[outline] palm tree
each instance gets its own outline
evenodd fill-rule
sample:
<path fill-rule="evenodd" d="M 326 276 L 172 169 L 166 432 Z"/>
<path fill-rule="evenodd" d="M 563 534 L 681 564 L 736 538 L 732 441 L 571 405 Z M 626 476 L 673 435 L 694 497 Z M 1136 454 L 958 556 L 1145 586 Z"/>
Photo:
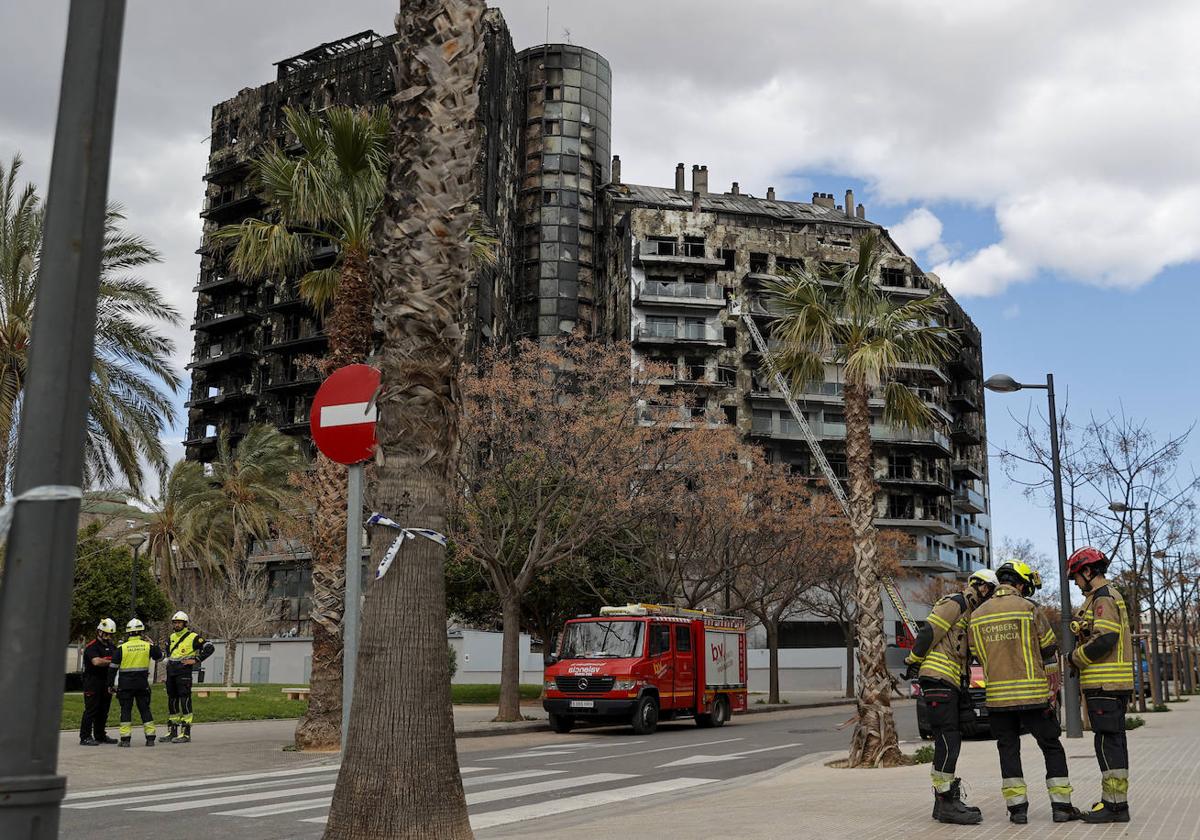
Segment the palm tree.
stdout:
<path fill-rule="evenodd" d="M 169 467 L 161 437 L 177 418 L 172 398 L 182 380 L 169 362 L 176 344 L 158 332 L 159 327 L 175 328 L 181 321 L 178 311 L 165 302 L 156 288 L 127 273 L 160 261 L 160 254 L 143 238 L 123 231 L 121 207 L 112 204 L 106 213 L 85 456 L 85 480 L 92 485 L 125 484 L 136 496 L 143 490 L 142 460 L 149 464 L 162 476 Z M 42 245 L 43 206 L 31 184 L 18 188 L 17 177 L 23 162 L 15 155 L 7 169 L 0 165 L 0 491 L 6 491 L 16 448 L 16 427 L 26 375 Z"/>
<path fill-rule="evenodd" d="M 482 62 L 484 0 L 406 0 L 397 16 L 396 76 L 405 88 L 397 97 L 391 126 L 395 143 L 382 217 L 376 226 L 372 262 L 375 285 L 374 315 L 383 335 L 377 355 L 382 378 L 377 429 L 380 452 L 368 492 L 378 509 L 402 524 L 444 532 L 457 454 L 460 395 L 456 385 L 463 352 L 463 303 L 470 273 L 470 239 L 480 138 L 476 128 L 477 91 Z M 353 709 L 325 837 L 340 840 L 435 837 L 456 840 L 472 837 L 455 749 L 445 634 L 444 548 L 429 539 L 407 542 L 391 573 L 373 584 L 365 604 Z M 395 534 L 379 527 L 372 542 L 372 561 L 379 561 Z"/>
<path fill-rule="evenodd" d="M 149 509 L 144 530 L 147 538 L 145 551 L 157 573 L 166 594 L 173 602 L 179 599 L 177 575 L 182 566 L 199 560 L 201 547 L 208 523 L 201 521 L 194 513 L 197 504 L 210 488 L 201 464 L 193 461 L 179 460 L 174 464 L 163 485 L 160 496 L 147 500 Z"/>
<path fill-rule="evenodd" d="M 889 298 L 878 285 L 878 268 L 883 252 L 878 232 L 870 230 L 859 238 L 857 261 L 847 267 L 826 286 L 820 277 L 800 270 L 767 285 L 765 290 L 771 312 L 777 315 L 771 334 L 780 344 L 771 357 L 797 394 L 811 381 L 824 381 L 826 363 L 833 362 L 843 369 L 847 459 L 850 483 L 849 505 L 853 544 L 859 670 L 858 721 L 851 747 L 851 766 L 873 766 L 900 757 L 889 697 L 890 685 L 884 659 L 885 643 L 876 532 L 873 524 L 876 491 L 872 455 L 869 400 L 871 389 L 883 385 L 883 422 L 896 428 L 927 427 L 935 423 L 931 411 L 920 396 L 894 378 L 906 364 L 942 366 L 949 360 L 957 345 L 953 331 L 940 324 L 944 304 L 940 290 L 917 300 L 898 302 Z"/>

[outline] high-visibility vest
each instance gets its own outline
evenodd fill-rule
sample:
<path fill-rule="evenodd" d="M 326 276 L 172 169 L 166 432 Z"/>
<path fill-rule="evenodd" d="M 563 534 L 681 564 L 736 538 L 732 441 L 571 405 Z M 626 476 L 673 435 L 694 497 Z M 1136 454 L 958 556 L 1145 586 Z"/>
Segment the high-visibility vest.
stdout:
<path fill-rule="evenodd" d="M 1102 578 L 1093 581 L 1093 587 L 1075 617 L 1078 645 L 1074 657 L 1080 671 L 1080 687 L 1085 690 L 1094 689 L 1125 692 L 1134 690 L 1133 655 L 1129 621 L 1125 602 L 1116 588 Z M 1117 643 L 1106 653 L 1092 659 L 1088 656 L 1086 648 L 1089 640 L 1110 633 L 1118 634 Z"/>
<path fill-rule="evenodd" d="M 169 662 L 177 663 L 185 659 L 195 658 L 198 654 L 198 643 L 202 644 L 203 640 L 191 629 L 185 628 L 180 631 L 171 633 L 168 650 Z"/>

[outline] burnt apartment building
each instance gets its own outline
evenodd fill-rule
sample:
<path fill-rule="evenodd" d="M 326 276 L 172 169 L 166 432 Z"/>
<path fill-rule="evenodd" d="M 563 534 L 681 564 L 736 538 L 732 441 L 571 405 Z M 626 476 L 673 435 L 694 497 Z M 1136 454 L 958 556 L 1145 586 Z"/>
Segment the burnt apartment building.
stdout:
<path fill-rule="evenodd" d="M 499 237 L 499 265 L 479 271 L 471 289 L 468 323 L 471 350 L 520 338 L 544 339 L 579 329 L 598 337 L 631 340 L 636 357 L 665 361 L 676 371 L 669 385 L 690 395 L 686 413 L 646 405 L 646 418 L 684 424 L 722 418 L 806 479 L 815 475 L 806 443 L 768 378 L 739 313 L 751 311 L 765 329 L 770 320 L 757 294 L 765 280 L 791 267 L 837 267 L 855 258 L 858 236 L 877 228 L 849 193 L 840 207 L 829 194 L 815 194 L 810 204 L 777 200 L 773 188 L 761 199 L 741 192 L 736 182 L 728 192 L 710 191 L 706 166 L 678 167 L 670 188 L 622 184 L 619 158 L 611 156 L 612 70 L 602 55 L 574 44 L 548 44 L 516 52 L 500 12 L 488 10 L 479 120 L 483 143 L 479 162 L 480 218 Z M 267 147 L 297 148 L 283 123 L 283 108 L 383 104 L 392 92 L 391 39 L 366 31 L 278 62 L 275 80 L 214 106 L 201 254 L 186 452 L 190 460 L 211 461 L 222 428 L 235 440 L 251 422 L 269 422 L 297 438 L 309 452 L 308 413 L 319 378 L 306 360 L 325 351 L 321 318 L 298 297 L 297 278 L 243 278 L 230 270 L 227 248 L 211 240 L 212 231 L 262 212 L 249 165 Z M 916 549 L 905 565 L 930 574 L 966 574 L 990 561 L 980 333 L 951 299 L 946 320 L 963 334 L 963 351 L 945 368 L 908 367 L 901 380 L 932 407 L 937 420 L 930 428 L 902 432 L 877 422 L 878 525 L 913 534 Z M 808 387 L 799 402 L 835 470 L 845 471 L 840 372 L 830 364 L 824 381 Z M 293 627 L 305 631 L 307 580 L 305 547 L 280 543 L 259 548 L 259 560 L 274 564 L 273 588 L 294 613 Z M 887 250 L 879 282 L 898 299 L 927 295 L 939 282 L 902 253 L 883 231 Z M 318 249 L 312 253 L 313 266 L 327 264 L 336 254 Z"/>
<path fill-rule="evenodd" d="M 706 166 L 692 166 L 690 177 L 681 163 L 670 188 L 623 184 L 616 173 L 601 197 L 605 235 L 601 333 L 632 341 L 635 360 L 652 360 L 671 369 L 668 390 L 686 393 L 686 408 L 648 405 L 643 408 L 646 419 L 684 424 L 725 421 L 765 449 L 771 461 L 788 464 L 797 476 L 820 477 L 803 434 L 769 375 L 741 315 L 750 312 L 767 337 L 771 318 L 759 295 L 764 283 L 792 269 L 834 273 L 856 259 L 858 240 L 867 230 L 880 230 L 885 251 L 878 283 L 897 300 L 925 297 L 941 283 L 905 255 L 848 191 L 840 206 L 830 194 L 816 193 L 808 203 L 778 200 L 772 188 L 763 199 L 743 193 L 736 182 L 725 192 L 710 191 Z M 947 296 L 946 324 L 959 330 L 962 341 L 958 355 L 945 367 L 906 365 L 898 380 L 924 400 L 935 420 L 928 428 L 901 430 L 882 423 L 882 392 L 872 399 L 878 527 L 902 530 L 914 538 L 914 551 L 903 563 L 916 572 L 963 577 L 991 562 L 982 388 L 981 334 L 959 305 Z M 796 399 L 833 469 L 847 480 L 841 370 L 832 362 L 827 364 L 823 381 L 810 383 Z M 913 594 L 920 589 L 920 574 L 907 587 Z"/>

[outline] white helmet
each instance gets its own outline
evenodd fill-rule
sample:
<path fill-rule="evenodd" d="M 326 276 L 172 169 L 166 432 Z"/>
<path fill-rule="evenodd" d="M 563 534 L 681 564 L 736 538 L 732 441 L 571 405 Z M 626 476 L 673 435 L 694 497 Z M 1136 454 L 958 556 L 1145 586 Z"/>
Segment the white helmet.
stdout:
<path fill-rule="evenodd" d="M 110 618 L 101 619 L 96 629 L 102 632 L 113 634 L 117 632 L 116 623 Z"/>
<path fill-rule="evenodd" d="M 141 633 L 144 629 L 144 623 L 138 619 L 133 618 L 126 624 L 126 632 L 133 633 Z"/>
<path fill-rule="evenodd" d="M 986 568 L 977 570 L 970 575 L 968 579 L 968 583 L 974 583 L 979 582 L 989 584 L 994 587 L 998 586 L 999 582 L 995 571 Z"/>
<path fill-rule="evenodd" d="M 172 617 L 171 621 L 181 621 L 185 623 L 189 621 L 188 615 L 184 612 L 180 610 L 175 613 Z"/>

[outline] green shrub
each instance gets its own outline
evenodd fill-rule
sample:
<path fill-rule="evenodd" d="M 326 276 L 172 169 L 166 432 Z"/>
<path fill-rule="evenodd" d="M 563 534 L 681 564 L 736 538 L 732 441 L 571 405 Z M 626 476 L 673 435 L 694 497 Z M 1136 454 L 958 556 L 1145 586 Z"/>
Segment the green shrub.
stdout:
<path fill-rule="evenodd" d="M 1172 710 L 1165 704 L 1161 703 L 1153 706 L 1149 711 L 1156 712 L 1168 712 Z"/>
<path fill-rule="evenodd" d="M 1126 715 L 1126 730 L 1132 730 L 1145 725 L 1145 721 L 1142 717 L 1134 715 Z"/>
<path fill-rule="evenodd" d="M 450 678 L 453 679 L 457 670 L 457 654 L 455 648 L 448 646 L 449 670 Z"/>
<path fill-rule="evenodd" d="M 913 755 L 914 763 L 919 764 L 932 763 L 934 754 L 934 748 L 930 745 L 922 745 L 917 749 Z"/>

